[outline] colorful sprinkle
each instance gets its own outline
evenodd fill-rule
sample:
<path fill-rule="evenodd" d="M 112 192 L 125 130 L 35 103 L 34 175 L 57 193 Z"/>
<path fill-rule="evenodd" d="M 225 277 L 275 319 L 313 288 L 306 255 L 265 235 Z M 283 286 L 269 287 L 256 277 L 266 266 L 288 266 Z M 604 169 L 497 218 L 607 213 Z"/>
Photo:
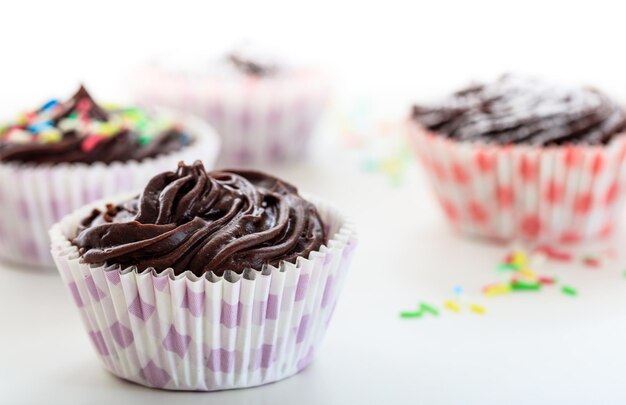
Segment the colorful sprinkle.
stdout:
<path fill-rule="evenodd" d="M 89 136 L 88 136 L 83 140 L 81 144 L 81 148 L 83 152 L 87 153 L 93 150 L 98 144 L 108 138 L 105 137 L 100 135 L 91 135 Z"/>
<path fill-rule="evenodd" d="M 543 285 L 552 285 L 556 283 L 556 281 L 554 278 L 543 276 L 541 276 L 537 278 L 537 282 L 538 282 Z"/>
<path fill-rule="evenodd" d="M 46 143 L 51 142 L 59 142 L 62 138 L 62 133 L 58 130 L 56 128 L 52 128 L 52 129 L 45 130 L 39 133 L 38 136 L 39 141 Z"/>
<path fill-rule="evenodd" d="M 519 268 L 515 265 L 511 263 L 502 263 L 498 264 L 497 270 L 502 272 L 507 271 L 517 271 L 518 269 Z"/>
<path fill-rule="evenodd" d="M 514 291 L 537 291 L 541 289 L 542 285 L 542 284 L 534 282 L 513 281 L 511 284 L 511 290 Z"/>
<path fill-rule="evenodd" d="M 55 99 L 52 99 L 47 102 L 40 108 L 40 112 L 43 112 L 47 110 L 51 109 L 59 104 L 59 101 Z"/>
<path fill-rule="evenodd" d="M 524 268 L 519 270 L 519 274 L 524 278 L 528 280 L 532 280 L 533 281 L 537 279 L 537 277 L 536 273 L 531 270 Z"/>
<path fill-rule="evenodd" d="M 567 262 L 571 261 L 573 258 L 572 254 L 565 251 L 559 251 L 552 247 L 548 246 L 540 246 L 533 250 L 537 253 L 542 253 L 546 255 L 551 260 Z"/>
<path fill-rule="evenodd" d="M 511 287 L 509 284 L 499 283 L 495 284 L 489 285 L 483 288 L 483 292 L 487 297 L 491 297 L 501 295 L 507 294 L 511 292 Z"/>
<path fill-rule="evenodd" d="M 461 311 L 461 307 L 460 306 L 457 302 L 450 300 L 446 300 L 444 303 L 444 307 L 452 311 L 453 312 L 458 313 Z"/>
<path fill-rule="evenodd" d="M 588 267 L 596 268 L 600 266 L 600 261 L 598 258 L 591 256 L 584 256 L 582 260 L 583 264 L 587 266 Z"/>
<path fill-rule="evenodd" d="M 414 311 L 412 312 L 401 312 L 400 315 L 401 318 L 420 318 L 422 315 L 421 311 Z"/>
<path fill-rule="evenodd" d="M 529 265 L 528 264 L 528 258 L 525 252 L 521 251 L 522 250 L 518 250 L 514 252 L 513 251 L 511 263 L 514 265 L 518 268 L 524 268 Z"/>
<path fill-rule="evenodd" d="M 437 316 L 439 315 L 439 311 L 435 308 L 423 302 L 420 305 L 420 309 L 421 313 L 429 313 L 432 315 Z"/>
<path fill-rule="evenodd" d="M 49 121 L 44 121 L 46 122 L 41 122 L 28 126 L 28 130 L 33 133 L 39 133 L 47 130 L 51 130 L 55 129 L 54 125 Z"/>
<path fill-rule="evenodd" d="M 469 308 L 470 308 L 471 311 L 478 314 L 483 315 L 486 313 L 486 309 L 482 306 L 477 304 L 471 304 Z"/>
<path fill-rule="evenodd" d="M 578 294 L 577 290 L 571 287 L 567 286 L 562 286 L 561 288 L 561 292 L 564 294 L 572 296 L 576 296 Z"/>

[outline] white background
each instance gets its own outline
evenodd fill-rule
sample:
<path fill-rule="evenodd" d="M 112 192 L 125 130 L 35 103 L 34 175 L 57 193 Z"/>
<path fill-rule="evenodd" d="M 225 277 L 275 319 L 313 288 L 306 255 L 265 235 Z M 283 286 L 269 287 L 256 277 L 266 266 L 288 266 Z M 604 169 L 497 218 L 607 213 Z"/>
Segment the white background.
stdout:
<path fill-rule="evenodd" d="M 340 304 L 324 344 L 312 366 L 297 377 L 269 386 L 239 391 L 204 394 L 162 392 L 124 383 L 106 373 L 98 364 L 69 299 L 56 273 L 0 266 L 0 403 L 177 403 L 261 404 L 570 403 L 626 403 L 623 372 L 626 361 L 626 284 L 619 261 L 595 271 L 572 265 L 557 270 L 559 275 L 581 291 L 580 297 L 569 298 L 556 291 L 491 299 L 481 298 L 478 287 L 494 279 L 494 266 L 506 249 L 456 237 L 447 229 L 417 166 L 412 168 L 407 183 L 393 188 L 381 177 L 363 173 L 347 151 L 339 149 L 332 126 L 320 129 L 310 160 L 296 166 L 270 169 L 307 190 L 333 201 L 351 213 L 359 227 L 361 243 Z M 537 74 L 560 81 L 591 83 L 626 101 L 624 10 L 611 2 L 479 1 L 380 2 L 376 4 L 324 2 L 193 2 L 180 0 L 164 2 L 109 1 L 105 3 L 52 1 L 38 3 L 5 1 L 0 4 L 0 115 L 8 117 L 26 107 L 32 107 L 52 96 L 69 95 L 80 80 L 85 82 L 100 99 L 127 101 L 130 96 L 123 85 L 127 70 L 155 54 L 175 50 L 191 55 L 210 54 L 250 38 L 292 57 L 310 60 L 324 67 L 334 76 L 343 104 L 365 95 L 391 116 L 405 112 L 409 101 L 439 95 L 473 78 L 489 78 L 506 71 Z M 411 308 L 421 299 L 439 306 L 457 284 L 465 287 L 469 300 L 485 304 L 489 312 L 483 317 L 468 312 L 412 321 L 398 319 L 399 311 Z M 621 247 L 625 238 L 617 238 L 615 245 Z"/>

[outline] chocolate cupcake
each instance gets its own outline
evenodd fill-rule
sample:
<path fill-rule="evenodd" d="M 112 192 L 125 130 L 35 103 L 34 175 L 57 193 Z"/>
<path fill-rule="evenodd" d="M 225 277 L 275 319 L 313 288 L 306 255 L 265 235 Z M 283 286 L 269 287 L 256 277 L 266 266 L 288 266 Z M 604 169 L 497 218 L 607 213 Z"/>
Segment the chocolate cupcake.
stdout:
<path fill-rule="evenodd" d="M 197 162 L 190 166 L 180 163 L 176 172 L 166 172 L 154 177 L 139 196 L 123 197 L 85 207 L 69 215 L 51 229 L 52 252 L 60 272 L 78 306 L 90 337 L 106 368 L 119 377 L 152 387 L 176 390 L 216 390 L 253 386 L 279 380 L 298 372 L 309 364 L 333 312 L 356 241 L 352 225 L 333 208 L 319 201 L 301 197 L 295 187 L 269 175 L 250 171 L 206 172 L 202 164 Z"/>
<path fill-rule="evenodd" d="M 0 127 L 0 246 L 0 257 L 17 263 L 46 266 L 54 265 L 49 254 L 48 228 L 69 212 L 110 193 L 125 192 L 138 189 L 155 173 L 183 158 L 202 158 L 209 165 L 213 164 L 219 144 L 211 129 L 197 119 L 161 112 L 155 115 L 136 108 L 102 107 L 95 102 L 83 86 L 66 102 L 51 100 L 35 110 L 19 115 L 15 120 Z"/>
<path fill-rule="evenodd" d="M 133 79 L 137 99 L 140 104 L 151 106 L 165 106 L 191 112 L 206 119 L 217 131 L 222 138 L 223 146 L 219 162 L 228 165 L 244 165 L 273 163 L 293 161 L 303 157 L 310 139 L 328 98 L 329 86 L 327 79 L 318 70 L 284 63 L 261 52 L 242 49 L 230 53 L 209 64 L 197 63 L 197 69 L 174 67 L 158 64 L 141 69 Z M 156 87 L 152 85 L 155 81 L 163 85 Z"/>
<path fill-rule="evenodd" d="M 516 239 L 567 243 L 606 237 L 611 234 L 622 205 L 626 178 L 622 169 L 626 152 L 624 132 L 626 128 L 626 113 L 623 107 L 596 89 L 585 87 L 560 87 L 537 80 L 507 75 L 492 83 L 473 85 L 456 92 L 439 104 L 414 106 L 409 121 L 409 134 L 447 217 L 462 232 L 498 240 L 508 241 Z"/>

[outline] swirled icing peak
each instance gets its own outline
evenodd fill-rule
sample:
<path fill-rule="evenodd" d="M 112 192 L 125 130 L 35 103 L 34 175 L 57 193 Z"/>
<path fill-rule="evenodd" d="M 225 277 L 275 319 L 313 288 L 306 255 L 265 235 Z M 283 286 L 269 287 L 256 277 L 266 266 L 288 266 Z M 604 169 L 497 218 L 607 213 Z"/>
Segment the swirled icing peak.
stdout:
<path fill-rule="evenodd" d="M 13 121 L 0 126 L 0 162 L 45 163 L 51 164 L 62 163 L 93 163 L 98 162 L 109 163 L 117 161 L 141 160 L 175 151 L 190 143 L 192 139 L 169 120 L 152 117 L 140 109 L 131 107 L 123 108 L 111 106 L 105 108 L 97 104 L 82 85 L 72 98 L 64 102 L 50 100 L 38 109 L 21 114 Z"/>
<path fill-rule="evenodd" d="M 190 165 L 179 163 L 178 171 L 162 173 L 152 178 L 140 196 L 117 205 L 108 205 L 105 211 L 94 210 L 90 216 L 84 219 L 73 242 L 78 247 L 83 259 L 88 263 L 119 264 L 123 266 L 137 266 L 140 271 L 152 267 L 159 272 L 172 267 L 177 275 L 188 270 L 199 276 L 209 271 L 221 276 L 226 269 L 240 273 L 247 268 L 261 269 L 264 264 L 277 265 L 283 260 L 293 262 L 300 256 L 306 256 L 326 242 L 324 227 L 315 206 L 299 196 L 295 187 L 274 177 L 255 171 L 222 171 L 206 172 L 200 161 Z"/>
<path fill-rule="evenodd" d="M 548 84 L 543 81 L 508 75 L 492 83 L 474 85 L 456 92 L 438 105 L 425 106 L 417 105 L 413 107 L 412 117 L 422 125 L 440 135 L 459 141 L 476 141 L 499 144 L 560 145 L 567 144 L 606 144 L 615 136 L 626 131 L 626 114 L 623 108 L 598 90 L 584 87 L 561 87 Z"/>

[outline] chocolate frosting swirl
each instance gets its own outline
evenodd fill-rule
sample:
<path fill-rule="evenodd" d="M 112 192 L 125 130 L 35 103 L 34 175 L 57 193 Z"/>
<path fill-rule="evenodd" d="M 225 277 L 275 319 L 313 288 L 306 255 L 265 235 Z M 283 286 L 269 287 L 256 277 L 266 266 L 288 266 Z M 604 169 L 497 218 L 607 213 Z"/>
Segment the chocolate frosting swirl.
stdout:
<path fill-rule="evenodd" d="M 176 275 L 188 270 L 199 276 L 209 271 L 221 276 L 226 269 L 241 273 L 247 268 L 260 269 L 265 263 L 276 266 L 282 261 L 294 262 L 298 256 L 307 256 L 326 242 L 324 227 L 315 206 L 299 196 L 295 187 L 274 177 L 255 171 L 224 171 L 206 172 L 200 161 L 188 166 L 180 163 L 177 171 L 159 174 L 150 181 L 140 196 L 118 205 L 108 205 L 106 211 L 95 210 L 81 224 L 78 235 L 73 241 L 86 263 L 120 264 L 124 267 L 136 265 L 139 270 L 154 268 L 159 272 L 172 267 Z"/>
<path fill-rule="evenodd" d="M 41 164 L 76 163 L 88 163 L 102 162 L 107 164 L 117 161 L 141 160 L 177 151 L 193 140 L 174 125 L 149 130 L 153 119 L 136 109 L 107 110 L 97 104 L 82 85 L 74 96 L 64 104 L 53 100 L 37 110 L 28 114 L 29 121 L 7 125 L 4 129 L 0 128 L 0 162 L 15 162 Z M 105 135 L 98 133 L 99 129 L 104 128 L 103 124 L 108 126 L 110 132 Z M 45 138 L 45 134 L 52 134 L 54 139 Z M 20 137 L 15 137 L 16 132 Z"/>
<path fill-rule="evenodd" d="M 426 106 L 417 105 L 413 107 L 412 114 L 413 118 L 431 131 L 457 141 L 479 141 L 487 143 L 506 144 L 555 145 L 572 144 L 606 144 L 615 136 L 626 130 L 626 114 L 623 108 L 608 97 L 597 90 L 590 88 L 563 88 L 547 84 L 541 81 L 506 75 L 493 83 L 474 85 L 456 92 L 438 105 Z"/>

